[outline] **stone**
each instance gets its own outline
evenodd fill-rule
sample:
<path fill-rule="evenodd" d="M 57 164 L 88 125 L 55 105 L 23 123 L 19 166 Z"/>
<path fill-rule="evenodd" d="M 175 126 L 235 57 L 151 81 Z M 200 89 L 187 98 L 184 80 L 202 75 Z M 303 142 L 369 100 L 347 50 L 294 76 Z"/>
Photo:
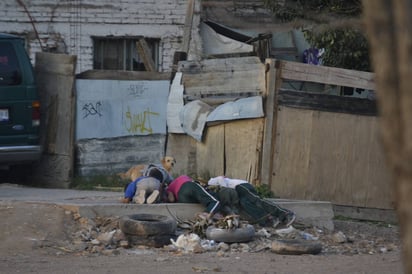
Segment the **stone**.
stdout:
<path fill-rule="evenodd" d="M 345 234 L 343 232 L 339 231 L 335 233 L 332 236 L 332 240 L 336 243 L 343 243 L 347 242 L 347 238 Z"/>

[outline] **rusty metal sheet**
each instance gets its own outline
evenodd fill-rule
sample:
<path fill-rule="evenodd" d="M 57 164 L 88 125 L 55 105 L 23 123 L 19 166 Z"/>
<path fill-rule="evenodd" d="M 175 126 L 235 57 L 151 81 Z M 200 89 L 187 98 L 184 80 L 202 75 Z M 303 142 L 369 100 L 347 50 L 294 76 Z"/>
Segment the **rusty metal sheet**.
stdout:
<path fill-rule="evenodd" d="M 208 115 L 206 122 L 210 122 L 223 121 L 243 119 L 264 117 L 262 98 L 261 96 L 254 96 L 252 97 L 244 98 L 222 104 L 217 107 Z"/>
<path fill-rule="evenodd" d="M 207 117 L 211 111 L 212 107 L 205 103 L 199 100 L 195 100 L 185 105 L 180 113 L 180 122 L 181 120 L 183 130 L 189 135 L 199 141 L 202 141 L 203 132 L 206 122 Z"/>

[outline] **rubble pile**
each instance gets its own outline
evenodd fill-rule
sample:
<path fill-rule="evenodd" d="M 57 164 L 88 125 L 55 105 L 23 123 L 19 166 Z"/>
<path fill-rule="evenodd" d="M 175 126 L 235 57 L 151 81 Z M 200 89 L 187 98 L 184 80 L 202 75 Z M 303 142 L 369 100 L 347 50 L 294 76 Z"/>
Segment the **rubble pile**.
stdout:
<path fill-rule="evenodd" d="M 231 243 L 215 242 L 197 234 L 183 229 L 177 229 L 175 238 L 170 240 L 170 244 L 161 248 L 155 248 L 142 245 L 134 245 L 128 241 L 124 234 L 119 228 L 119 218 L 115 217 L 107 218 L 98 217 L 93 219 L 82 217 L 78 213 L 73 213 L 74 226 L 70 236 L 70 243 L 64 248 L 65 252 L 83 255 L 116 255 L 125 252 L 164 252 L 181 254 L 190 253 L 217 252 L 218 256 L 228 256 L 232 253 L 241 252 L 271 252 L 275 242 L 281 239 L 296 239 L 320 243 L 322 247 L 321 255 L 340 254 L 350 255 L 383 253 L 400 249 L 399 227 L 393 225 L 354 221 L 335 221 L 335 231 L 329 231 L 314 227 L 309 227 L 296 223 L 288 228 L 278 229 L 270 227 L 262 227 L 255 225 L 255 235 L 252 241 L 244 243 Z"/>

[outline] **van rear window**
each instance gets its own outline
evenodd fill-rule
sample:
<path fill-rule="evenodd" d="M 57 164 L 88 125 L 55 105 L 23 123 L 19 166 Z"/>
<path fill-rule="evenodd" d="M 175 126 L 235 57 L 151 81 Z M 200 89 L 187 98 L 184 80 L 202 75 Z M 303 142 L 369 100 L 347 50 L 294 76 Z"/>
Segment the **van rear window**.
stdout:
<path fill-rule="evenodd" d="M 0 41 L 0 86 L 17 85 L 21 84 L 22 79 L 21 75 L 22 75 L 16 52 L 14 48 L 12 43 L 5 41 Z"/>

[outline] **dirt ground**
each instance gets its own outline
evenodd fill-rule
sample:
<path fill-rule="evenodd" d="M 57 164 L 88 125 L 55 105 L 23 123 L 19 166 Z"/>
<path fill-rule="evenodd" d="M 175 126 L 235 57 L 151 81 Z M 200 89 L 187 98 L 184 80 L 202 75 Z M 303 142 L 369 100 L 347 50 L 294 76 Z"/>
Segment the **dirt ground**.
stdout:
<path fill-rule="evenodd" d="M 168 248 L 152 248 L 144 246 L 110 249 L 110 247 L 103 248 L 98 252 L 86 252 L 72 247 L 81 245 L 79 238 L 73 237 L 80 228 L 74 221 L 72 213 L 58 206 L 48 204 L 12 202 L 0 204 L 0 217 L 2 221 L 2 229 L 0 233 L 0 273 L 165 273 L 352 273 L 403 273 L 400 249 L 399 233 L 397 226 L 347 221 L 335 221 L 335 230 L 343 233 L 347 239 L 344 243 L 338 243 L 327 235 L 321 238 L 323 249 L 319 255 L 281 255 L 267 250 L 259 251 L 253 250 L 253 244 L 249 244 L 251 250 L 245 251 L 235 249 L 223 252 L 209 251 L 198 253 L 177 252 Z"/>

